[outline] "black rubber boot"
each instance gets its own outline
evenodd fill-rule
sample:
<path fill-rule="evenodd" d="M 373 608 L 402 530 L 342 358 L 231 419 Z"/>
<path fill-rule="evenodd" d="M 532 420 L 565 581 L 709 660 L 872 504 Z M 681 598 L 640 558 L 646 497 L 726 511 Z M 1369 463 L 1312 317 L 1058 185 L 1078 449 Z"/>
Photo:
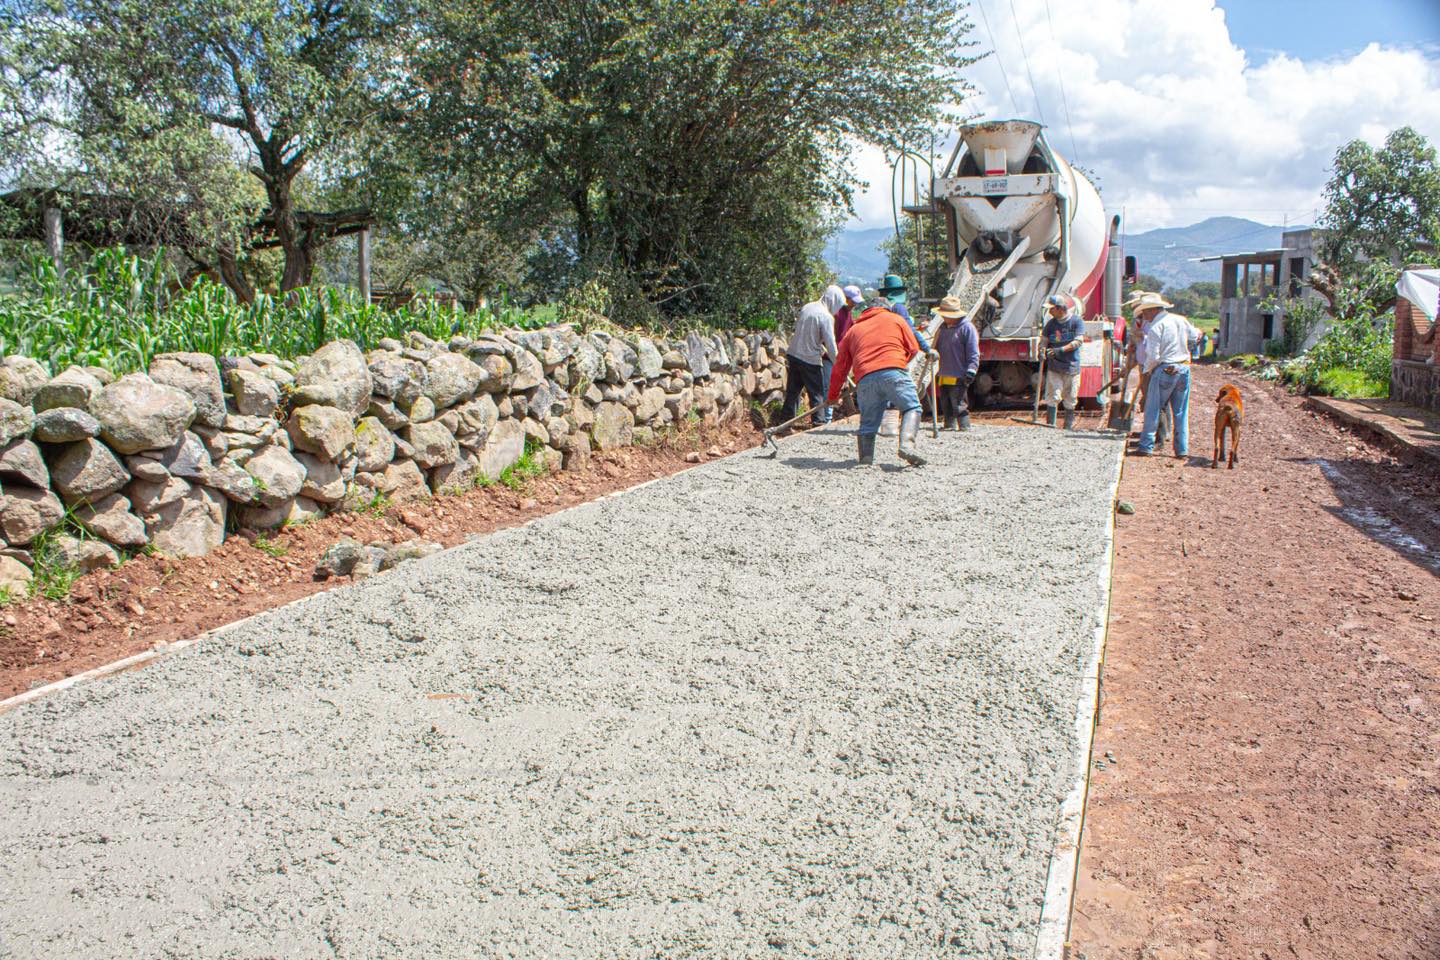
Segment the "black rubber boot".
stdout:
<path fill-rule="evenodd" d="M 1051 406 L 1046 406 L 1046 421 L 1048 426 L 1054 428 L 1057 424 L 1057 411 L 1055 407 Z"/>
<path fill-rule="evenodd" d="M 958 430 L 963 432 L 970 430 L 971 426 L 968 413 L 960 416 L 958 426 Z"/>
<path fill-rule="evenodd" d="M 875 435 L 857 435 L 857 456 L 859 464 L 863 466 L 873 465 L 876 440 Z"/>
<path fill-rule="evenodd" d="M 1064 413 L 1064 419 L 1063 424 L 1065 430 L 1073 430 L 1075 425 L 1076 415 L 1075 411 L 1071 410 L 1066 410 Z"/>
<path fill-rule="evenodd" d="M 922 466 L 927 463 L 926 459 L 919 454 L 916 448 L 916 443 L 921 416 L 919 410 L 911 410 L 904 414 L 901 421 L 898 452 L 899 456 L 913 466 Z"/>

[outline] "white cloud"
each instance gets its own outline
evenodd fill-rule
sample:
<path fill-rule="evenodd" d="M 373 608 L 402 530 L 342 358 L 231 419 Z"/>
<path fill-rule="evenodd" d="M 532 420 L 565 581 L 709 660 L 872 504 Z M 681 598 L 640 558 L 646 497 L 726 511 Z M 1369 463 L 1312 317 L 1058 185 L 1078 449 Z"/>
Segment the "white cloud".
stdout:
<path fill-rule="evenodd" d="M 1130 230 L 1186 224 L 1217 215 L 1236 215 L 1271 223 L 1312 221 L 1336 149 L 1357 136 L 1378 144 L 1390 130 L 1409 124 L 1440 146 L 1440 53 L 1432 47 L 1397 48 L 1372 45 L 1347 58 L 1304 62 L 1282 54 L 1257 64 L 1233 43 L 1216 0 L 1049 0 L 1053 34 L 1045 0 L 1014 0 L 1015 18 L 1009 0 L 982 0 L 998 52 L 972 69 L 978 96 L 965 106 L 988 118 L 1037 117 L 1036 94 L 1054 148 L 1098 175 L 1108 208 L 1126 211 Z M 868 227 L 890 223 L 889 170 L 879 152 L 866 150 L 858 166 L 872 187 L 857 199 L 857 217 Z M 973 37 L 990 47 L 984 19 L 972 0 Z M 1022 57 L 1016 17 L 1029 63 Z"/>

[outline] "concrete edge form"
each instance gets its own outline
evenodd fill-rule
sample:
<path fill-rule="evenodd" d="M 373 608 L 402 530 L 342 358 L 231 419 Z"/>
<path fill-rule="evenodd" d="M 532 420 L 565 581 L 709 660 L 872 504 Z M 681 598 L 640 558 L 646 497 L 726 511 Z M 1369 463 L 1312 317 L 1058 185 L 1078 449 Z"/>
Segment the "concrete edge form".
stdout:
<path fill-rule="evenodd" d="M 256 619 L 290 607 L 306 603 L 330 591 L 323 590 L 250 615 L 189 638 L 172 642 L 161 648 L 141 652 L 21 693 L 0 701 L 0 714 L 79 684 L 135 669 L 209 639 L 215 639 Z M 684 473 L 701 464 L 696 464 L 663 476 L 654 478 L 551 513 L 541 514 L 513 527 L 498 528 L 490 533 L 498 533 L 502 529 L 520 529 L 543 519 L 586 507 L 620 496 Z M 751 447 L 731 455 L 736 456 L 750 452 Z M 461 543 L 444 551 L 453 550 L 465 545 Z M 348 584 L 333 589 L 344 589 Z"/>
<path fill-rule="evenodd" d="M 1091 768 L 1091 754 L 1098 716 L 1101 675 L 1109 619 L 1114 561 L 1115 509 L 1125 456 L 1123 443 L 1117 454 L 1115 468 L 1110 484 L 1110 512 L 1105 525 L 1105 548 L 1098 575 L 1102 593 L 1098 606 L 1094 645 L 1082 676 L 1075 723 L 1079 769 L 1076 780 L 1067 794 L 1059 814 L 1056 844 L 1052 852 L 1040 922 L 1036 940 L 1035 960 L 1067 960 L 1068 941 Z"/>

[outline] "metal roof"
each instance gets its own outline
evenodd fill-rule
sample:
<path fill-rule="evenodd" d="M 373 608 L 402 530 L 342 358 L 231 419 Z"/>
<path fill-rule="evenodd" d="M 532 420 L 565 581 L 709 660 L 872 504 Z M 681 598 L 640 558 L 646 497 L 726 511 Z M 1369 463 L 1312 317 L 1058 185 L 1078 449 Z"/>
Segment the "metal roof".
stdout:
<path fill-rule="evenodd" d="M 1286 247 L 1272 250 L 1225 254 L 1198 258 L 1191 258 L 1190 262 L 1212 262 L 1226 260 L 1239 260 L 1260 261 L 1280 257 L 1287 253 L 1299 253 L 1299 249 Z"/>

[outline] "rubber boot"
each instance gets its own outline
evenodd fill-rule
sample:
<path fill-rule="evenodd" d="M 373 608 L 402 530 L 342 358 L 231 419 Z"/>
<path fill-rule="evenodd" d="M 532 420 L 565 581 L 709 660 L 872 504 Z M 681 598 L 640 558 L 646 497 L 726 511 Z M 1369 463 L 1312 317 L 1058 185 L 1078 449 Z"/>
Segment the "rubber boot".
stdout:
<path fill-rule="evenodd" d="M 919 454 L 916 448 L 916 441 L 921 417 L 920 410 L 911 410 L 904 414 L 901 421 L 898 451 L 899 456 L 913 466 L 922 466 L 927 463 L 926 459 Z"/>
<path fill-rule="evenodd" d="M 899 412 L 893 409 L 887 409 L 884 413 L 879 431 L 879 436 L 895 436 L 898 434 Z"/>
<path fill-rule="evenodd" d="M 967 431 L 971 429 L 970 418 L 968 414 L 962 414 L 959 419 L 958 430 L 962 432 Z"/>
<path fill-rule="evenodd" d="M 1057 411 L 1055 407 L 1051 406 L 1046 406 L 1046 421 L 1048 426 L 1054 428 L 1057 423 Z"/>
<path fill-rule="evenodd" d="M 857 435 L 857 458 L 860 465 L 865 466 L 873 465 L 876 440 L 876 435 Z"/>
<path fill-rule="evenodd" d="M 1066 409 L 1064 413 L 1064 419 L 1063 424 L 1065 430 L 1073 430 L 1075 425 L 1076 415 L 1075 411 Z"/>

